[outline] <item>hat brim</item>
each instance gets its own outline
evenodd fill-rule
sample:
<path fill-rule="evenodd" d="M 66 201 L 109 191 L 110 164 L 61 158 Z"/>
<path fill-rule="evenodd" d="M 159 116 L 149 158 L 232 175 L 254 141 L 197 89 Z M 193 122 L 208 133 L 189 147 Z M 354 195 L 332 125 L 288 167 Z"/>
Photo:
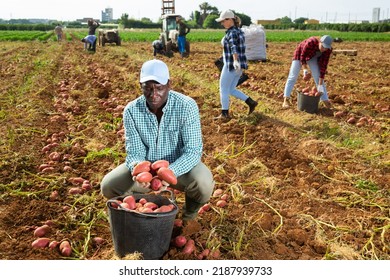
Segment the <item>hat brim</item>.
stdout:
<path fill-rule="evenodd" d="M 226 18 L 218 18 L 214 20 L 217 22 L 221 22 Z"/>
<path fill-rule="evenodd" d="M 159 77 L 152 75 L 148 76 L 146 76 L 141 78 L 140 81 L 140 83 L 144 83 L 148 81 L 155 81 L 159 83 L 159 84 L 166 85 L 168 83 L 168 79 L 166 78 Z"/>
<path fill-rule="evenodd" d="M 329 49 L 331 48 L 331 46 L 326 44 L 322 42 L 323 43 L 321 43 L 324 48 Z"/>

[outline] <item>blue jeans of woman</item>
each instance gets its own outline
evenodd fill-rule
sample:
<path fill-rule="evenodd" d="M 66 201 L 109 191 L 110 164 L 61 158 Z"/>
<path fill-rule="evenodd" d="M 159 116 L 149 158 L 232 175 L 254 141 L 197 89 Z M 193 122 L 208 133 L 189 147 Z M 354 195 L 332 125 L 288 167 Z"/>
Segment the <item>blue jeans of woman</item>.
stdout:
<path fill-rule="evenodd" d="M 243 72 L 243 70 L 237 71 L 234 70 L 230 71 L 229 70 L 226 63 L 225 62 L 221 72 L 220 81 L 220 97 L 222 108 L 222 110 L 227 110 L 229 109 L 230 101 L 230 95 L 231 95 L 241 100 L 245 101 L 248 97 L 247 95 L 240 91 L 236 89 L 237 84 Z"/>
<path fill-rule="evenodd" d="M 295 84 L 299 76 L 301 67 L 301 64 L 299 60 L 293 60 L 290 69 L 287 81 L 285 85 L 284 92 L 284 97 L 290 97 Z M 313 78 L 315 82 L 316 86 L 318 86 L 319 76 L 320 75 L 319 66 L 317 60 L 318 56 L 314 56 L 313 58 L 307 61 L 307 63 L 310 69 Z M 325 84 L 324 82 L 324 91 L 320 98 L 323 102 L 328 100 L 328 96 Z"/>
<path fill-rule="evenodd" d="M 184 36 L 178 36 L 178 44 L 179 52 L 182 54 L 186 52 L 185 46 L 186 44 L 186 37 Z"/>

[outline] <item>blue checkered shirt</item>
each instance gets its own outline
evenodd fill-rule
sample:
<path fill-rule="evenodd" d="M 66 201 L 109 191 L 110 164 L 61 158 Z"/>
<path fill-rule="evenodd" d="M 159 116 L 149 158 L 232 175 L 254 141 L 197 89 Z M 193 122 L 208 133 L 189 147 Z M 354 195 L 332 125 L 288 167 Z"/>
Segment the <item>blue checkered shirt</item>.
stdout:
<path fill-rule="evenodd" d="M 233 26 L 227 30 L 225 35 L 223 39 L 223 49 L 224 63 L 226 63 L 228 67 L 229 71 L 234 70 L 233 61 L 233 54 L 237 53 L 240 64 L 242 69 L 248 69 L 247 59 L 245 53 L 246 46 L 245 45 L 245 36 L 243 31 L 237 27 Z"/>
<path fill-rule="evenodd" d="M 146 104 L 146 100 L 143 95 L 134 100 L 127 105 L 124 110 L 123 122 L 125 130 L 126 165 L 131 172 L 134 166 L 141 161 L 147 160 L 152 162 L 162 159 L 167 160 L 170 164 L 170 168 L 174 173 L 178 177 L 188 172 L 200 162 L 203 146 L 199 110 L 196 102 L 191 98 L 180 93 L 171 90 L 168 94 L 167 102 L 163 109 L 163 115 L 159 124 L 155 114 L 151 113 Z"/>

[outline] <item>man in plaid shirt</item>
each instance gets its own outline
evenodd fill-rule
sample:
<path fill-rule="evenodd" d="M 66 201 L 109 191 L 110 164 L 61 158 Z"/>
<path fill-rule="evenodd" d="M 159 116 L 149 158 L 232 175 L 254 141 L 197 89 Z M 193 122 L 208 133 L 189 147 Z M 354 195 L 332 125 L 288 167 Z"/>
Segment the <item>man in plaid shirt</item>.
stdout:
<path fill-rule="evenodd" d="M 169 167 L 177 178 L 178 183 L 170 187 L 185 192 L 185 202 L 182 215 L 182 220 L 191 220 L 195 218 L 199 209 L 210 199 L 214 186 L 214 181 L 211 172 L 207 166 L 201 162 L 203 146 L 199 110 L 195 101 L 189 97 L 170 89 L 169 71 L 167 66 L 164 62 L 154 59 L 144 63 L 141 70 L 140 79 L 140 84 L 142 95 L 128 104 L 124 109 L 123 120 L 125 131 L 125 144 L 127 156 L 125 162 L 106 175 L 101 182 L 101 189 L 104 196 L 110 198 L 136 192 L 144 193 L 150 191 L 149 184 L 141 183 L 133 180 L 131 174 L 135 165 L 146 160 L 152 162 L 163 159 L 170 163 Z"/>
<path fill-rule="evenodd" d="M 328 35 L 324 35 L 319 39 L 316 37 L 311 37 L 301 42 L 297 47 L 294 53 L 293 59 L 284 91 L 284 101 L 282 107 L 286 108 L 290 107 L 290 97 L 294 86 L 298 78 L 301 67 L 303 68 L 303 79 L 307 81 L 313 78 L 317 86 L 317 90 L 321 93 L 321 100 L 327 108 L 331 108 L 331 104 L 329 100 L 324 81 L 324 78 L 326 73 L 327 67 L 332 50 L 331 46 L 333 39 Z"/>

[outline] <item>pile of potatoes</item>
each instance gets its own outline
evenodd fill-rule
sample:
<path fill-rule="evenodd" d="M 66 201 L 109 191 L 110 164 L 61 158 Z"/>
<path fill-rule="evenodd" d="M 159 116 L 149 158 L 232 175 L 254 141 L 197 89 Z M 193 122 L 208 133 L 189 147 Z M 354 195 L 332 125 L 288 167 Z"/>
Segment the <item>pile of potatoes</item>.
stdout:
<path fill-rule="evenodd" d="M 165 160 L 158 160 L 152 163 L 149 161 L 143 161 L 137 164 L 132 171 L 132 175 L 135 181 L 142 183 L 150 183 L 150 188 L 155 191 L 161 190 L 165 182 L 165 185 L 177 185 L 177 179 L 172 170 L 169 169 L 169 162 Z"/>
<path fill-rule="evenodd" d="M 304 88 L 300 91 L 305 95 L 309 96 L 313 96 L 317 97 L 322 95 L 321 94 L 317 89 L 316 86 L 311 87 L 309 86 Z"/>
<path fill-rule="evenodd" d="M 132 210 L 141 213 L 165 213 L 170 212 L 175 209 L 176 206 L 172 203 L 167 205 L 162 205 L 160 206 L 155 203 L 151 201 L 147 201 L 147 199 L 145 198 L 141 198 L 137 200 L 133 195 L 129 195 L 125 197 L 124 196 L 123 200 L 117 199 L 114 201 L 110 201 L 110 205 L 114 208 L 122 210 L 125 209 Z"/>
<path fill-rule="evenodd" d="M 72 253 L 72 249 L 69 241 L 67 240 L 63 240 L 59 242 L 55 240 L 52 240 L 46 236 L 50 234 L 52 225 L 53 225 L 51 221 L 47 221 L 43 226 L 37 227 L 34 231 L 34 237 L 38 238 L 34 240 L 31 245 L 34 248 L 45 248 L 54 249 L 58 248 L 62 256 L 69 257 Z"/>

